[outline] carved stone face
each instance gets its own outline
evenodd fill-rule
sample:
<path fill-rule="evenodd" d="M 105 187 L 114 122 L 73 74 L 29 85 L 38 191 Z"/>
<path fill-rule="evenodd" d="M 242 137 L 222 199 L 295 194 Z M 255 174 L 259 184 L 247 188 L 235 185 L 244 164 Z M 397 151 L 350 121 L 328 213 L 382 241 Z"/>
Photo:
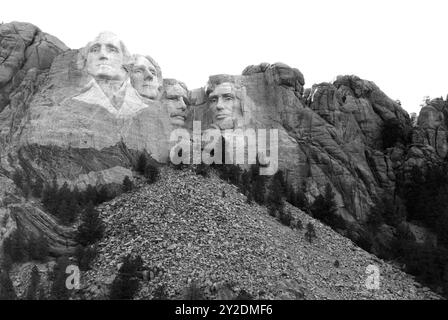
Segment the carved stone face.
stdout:
<path fill-rule="evenodd" d="M 227 82 L 216 86 L 212 92 L 210 93 L 208 98 L 209 102 L 209 107 L 212 111 L 213 123 L 217 125 L 222 129 L 230 129 L 234 127 L 234 119 L 242 118 L 241 102 L 236 96 L 236 89 L 232 83 Z"/>
<path fill-rule="evenodd" d="M 171 124 L 175 126 L 184 126 L 186 118 L 186 111 L 187 107 L 186 102 L 188 97 L 187 92 L 181 85 L 177 84 L 173 85 L 168 85 L 165 89 L 165 97 Z"/>
<path fill-rule="evenodd" d="M 159 80 L 157 76 L 157 71 L 154 65 L 143 56 L 137 56 L 133 64 L 131 74 L 131 82 L 134 88 L 138 91 L 140 95 L 149 99 L 154 99 L 158 97 L 159 91 L 158 92 L 159 84 Z"/>
<path fill-rule="evenodd" d="M 101 33 L 93 42 L 89 44 L 87 56 L 87 72 L 95 78 L 97 79 L 120 80 L 124 80 L 126 76 L 126 72 L 123 67 L 124 53 L 122 49 L 121 42 L 116 35 L 109 33 Z"/>

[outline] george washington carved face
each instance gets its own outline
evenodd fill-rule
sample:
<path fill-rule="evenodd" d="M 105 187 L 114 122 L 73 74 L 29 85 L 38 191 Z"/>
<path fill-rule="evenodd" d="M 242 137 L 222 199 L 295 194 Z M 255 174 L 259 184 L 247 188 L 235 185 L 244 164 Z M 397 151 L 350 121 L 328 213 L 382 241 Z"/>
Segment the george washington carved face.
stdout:
<path fill-rule="evenodd" d="M 127 52 L 122 42 L 115 34 L 108 32 L 104 32 L 99 34 L 95 40 L 89 43 L 86 49 L 86 64 L 87 72 L 96 79 L 117 80 L 125 80 L 127 73 L 123 66 L 126 61 Z"/>

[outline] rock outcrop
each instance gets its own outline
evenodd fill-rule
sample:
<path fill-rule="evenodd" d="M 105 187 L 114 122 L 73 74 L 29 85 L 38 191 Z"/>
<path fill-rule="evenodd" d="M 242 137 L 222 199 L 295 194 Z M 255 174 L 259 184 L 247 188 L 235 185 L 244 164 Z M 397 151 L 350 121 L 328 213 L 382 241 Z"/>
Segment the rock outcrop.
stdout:
<path fill-rule="evenodd" d="M 351 76 L 338 77 L 334 83 L 323 83 L 306 90 L 304 76 L 299 70 L 282 63 L 256 65 L 247 67 L 240 76 L 219 75 L 210 77 L 208 88 L 192 90 L 187 94 L 187 88 L 174 80 L 157 94 L 157 85 L 161 83 L 161 69 L 151 57 L 136 55 L 131 60 L 123 42 L 110 32 L 101 34 L 84 48 L 72 51 L 31 25 L 14 23 L 1 26 L 6 40 L 12 37 L 22 45 L 3 56 L 12 57 L 1 65 L 10 68 L 4 74 L 2 94 L 7 96 L 0 118 L 0 142 L 2 149 L 1 165 L 7 178 L 18 170 L 25 172 L 29 180 L 68 182 L 69 185 L 84 188 L 88 185 L 120 184 L 124 177 L 131 175 L 130 169 L 138 151 L 146 150 L 158 162 L 168 162 L 169 148 L 169 135 L 173 127 L 171 115 L 185 112 L 185 103 L 191 104 L 182 124 L 191 130 L 193 120 L 200 121 L 204 131 L 216 123 L 216 113 L 208 98 L 212 89 L 224 82 L 221 90 L 229 90 L 234 93 L 235 98 L 229 118 L 219 122 L 222 128 L 278 129 L 278 141 L 273 142 L 278 149 L 278 168 L 285 171 L 287 179 L 298 188 L 303 188 L 309 200 L 313 201 L 330 184 L 335 192 L 339 215 L 355 224 L 366 219 L 377 197 L 394 189 L 394 173 L 389 155 L 384 153 L 379 136 L 383 121 L 394 118 L 408 127 L 409 119 L 406 113 L 398 104 L 387 97 L 374 83 Z M 112 59 L 108 71 L 95 62 L 97 51 L 106 43 L 116 47 L 118 55 Z M 41 51 L 47 55 L 45 59 L 41 58 Z M 146 92 L 149 85 L 154 89 Z"/>
<path fill-rule="evenodd" d="M 170 133 L 177 128 L 193 130 L 193 121 L 200 121 L 203 133 L 210 129 L 242 129 L 243 135 L 248 129 L 267 130 L 272 138 L 278 132 L 278 139 L 270 142 L 267 152 L 258 152 L 258 159 L 276 161 L 290 183 L 297 188 L 301 188 L 310 202 L 323 193 L 328 184 L 334 192 L 339 215 L 356 227 L 366 220 L 377 200 L 384 194 L 396 194 L 396 175 L 416 165 L 421 166 L 445 159 L 448 153 L 448 109 L 443 99 L 435 99 L 422 109 L 415 128 L 399 103 L 391 99 L 372 82 L 353 76 L 340 76 L 332 83 L 319 83 L 305 89 L 305 78 L 299 70 L 282 63 L 252 65 L 245 68 L 241 75 L 215 75 L 210 77 L 206 87 L 190 90 L 180 81 L 162 78 L 162 68 L 148 55 L 130 55 L 121 39 L 114 34 L 102 33 L 82 49 L 69 49 L 59 40 L 26 23 L 15 22 L 0 25 L 0 204 L 0 242 L 18 229 L 29 238 L 33 235 L 44 235 L 48 240 L 52 254 L 57 255 L 74 250 L 74 228 L 62 226 L 43 209 L 38 199 L 27 199 L 12 181 L 15 172 L 22 172 L 28 182 L 49 182 L 55 179 L 61 185 L 66 182 L 83 190 L 88 186 L 120 185 L 125 177 L 133 175 L 132 166 L 141 152 L 147 152 L 159 163 L 169 163 Z M 381 134 L 384 123 L 390 119 L 398 123 L 406 136 L 412 136 L 412 143 L 408 146 L 401 144 L 385 149 Z M 309 292 L 309 297 L 335 297 L 336 291 L 323 291 Z M 110 234 L 110 243 L 103 243 L 105 250 L 121 238 L 121 234 Z M 289 288 L 290 279 L 276 278 L 276 282 Z M 270 225 L 272 233 L 284 231 Z M 102 214 L 117 214 L 106 208 Z M 238 212 L 227 213 L 236 220 Z M 265 227 L 272 222 L 264 221 L 259 225 Z M 278 158 L 271 154 L 278 149 Z M 288 233 L 285 239 L 289 241 L 292 235 Z M 284 263 L 283 258 L 272 263 Z M 238 209 L 243 205 L 236 200 Z M 125 219 L 119 212 L 117 218 Z"/>
<path fill-rule="evenodd" d="M 363 221 L 368 215 L 371 207 L 378 196 L 394 189 L 395 176 L 389 156 L 383 150 L 380 137 L 382 126 L 385 120 L 393 118 L 404 124 L 405 129 L 410 131 L 410 121 L 406 112 L 395 102 L 389 98 L 373 83 L 354 76 L 341 76 L 333 83 L 324 83 L 314 86 L 309 90 L 303 90 L 304 81 L 303 76 L 298 70 L 279 63 L 272 65 L 264 63 L 258 66 L 251 66 L 245 69 L 242 76 L 231 76 L 223 75 L 211 77 L 209 83 L 230 81 L 237 84 L 242 92 L 241 104 L 244 111 L 243 128 L 277 129 L 279 133 L 278 152 L 279 168 L 286 172 L 287 179 L 298 187 L 303 187 L 310 201 L 322 193 L 326 185 L 330 184 L 335 191 L 340 213 L 347 221 Z M 193 108 L 196 120 L 202 120 L 203 130 L 213 122 L 206 99 L 197 99 L 196 97 L 206 96 L 205 89 L 203 94 L 194 93 L 198 105 Z"/>
<path fill-rule="evenodd" d="M 36 69 L 40 71 L 48 70 L 56 56 L 62 52 L 68 49 L 60 40 L 50 35 L 43 32 L 38 28 L 32 24 L 19 22 L 14 22 L 0 25 L 0 112 L 10 102 L 9 96 L 20 84 L 29 70 Z"/>

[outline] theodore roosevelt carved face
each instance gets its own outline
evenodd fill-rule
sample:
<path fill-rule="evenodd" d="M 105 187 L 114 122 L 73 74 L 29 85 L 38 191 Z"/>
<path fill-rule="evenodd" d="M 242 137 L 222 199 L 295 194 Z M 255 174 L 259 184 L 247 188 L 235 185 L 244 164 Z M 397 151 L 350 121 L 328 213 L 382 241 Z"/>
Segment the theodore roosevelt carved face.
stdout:
<path fill-rule="evenodd" d="M 186 87 L 183 83 L 173 79 L 164 79 L 164 92 L 163 99 L 168 109 L 168 113 L 170 118 L 170 123 L 174 126 L 185 126 L 186 115 L 188 100 L 188 91 Z"/>

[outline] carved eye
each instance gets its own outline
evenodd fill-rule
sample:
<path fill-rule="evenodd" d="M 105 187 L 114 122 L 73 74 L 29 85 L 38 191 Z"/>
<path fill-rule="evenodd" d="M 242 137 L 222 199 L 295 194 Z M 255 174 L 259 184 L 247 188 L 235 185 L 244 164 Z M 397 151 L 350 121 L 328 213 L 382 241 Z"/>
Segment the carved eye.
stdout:
<path fill-rule="evenodd" d="M 94 46 L 90 48 L 89 52 L 98 52 L 99 51 L 99 47 L 98 46 Z"/>
<path fill-rule="evenodd" d="M 209 98 L 209 101 L 212 103 L 216 103 L 218 99 L 215 97 L 211 97 L 213 98 Z"/>
<path fill-rule="evenodd" d="M 141 74 L 142 72 L 143 71 L 139 69 L 137 69 L 133 71 L 135 72 L 133 73 L 137 73 Z"/>

